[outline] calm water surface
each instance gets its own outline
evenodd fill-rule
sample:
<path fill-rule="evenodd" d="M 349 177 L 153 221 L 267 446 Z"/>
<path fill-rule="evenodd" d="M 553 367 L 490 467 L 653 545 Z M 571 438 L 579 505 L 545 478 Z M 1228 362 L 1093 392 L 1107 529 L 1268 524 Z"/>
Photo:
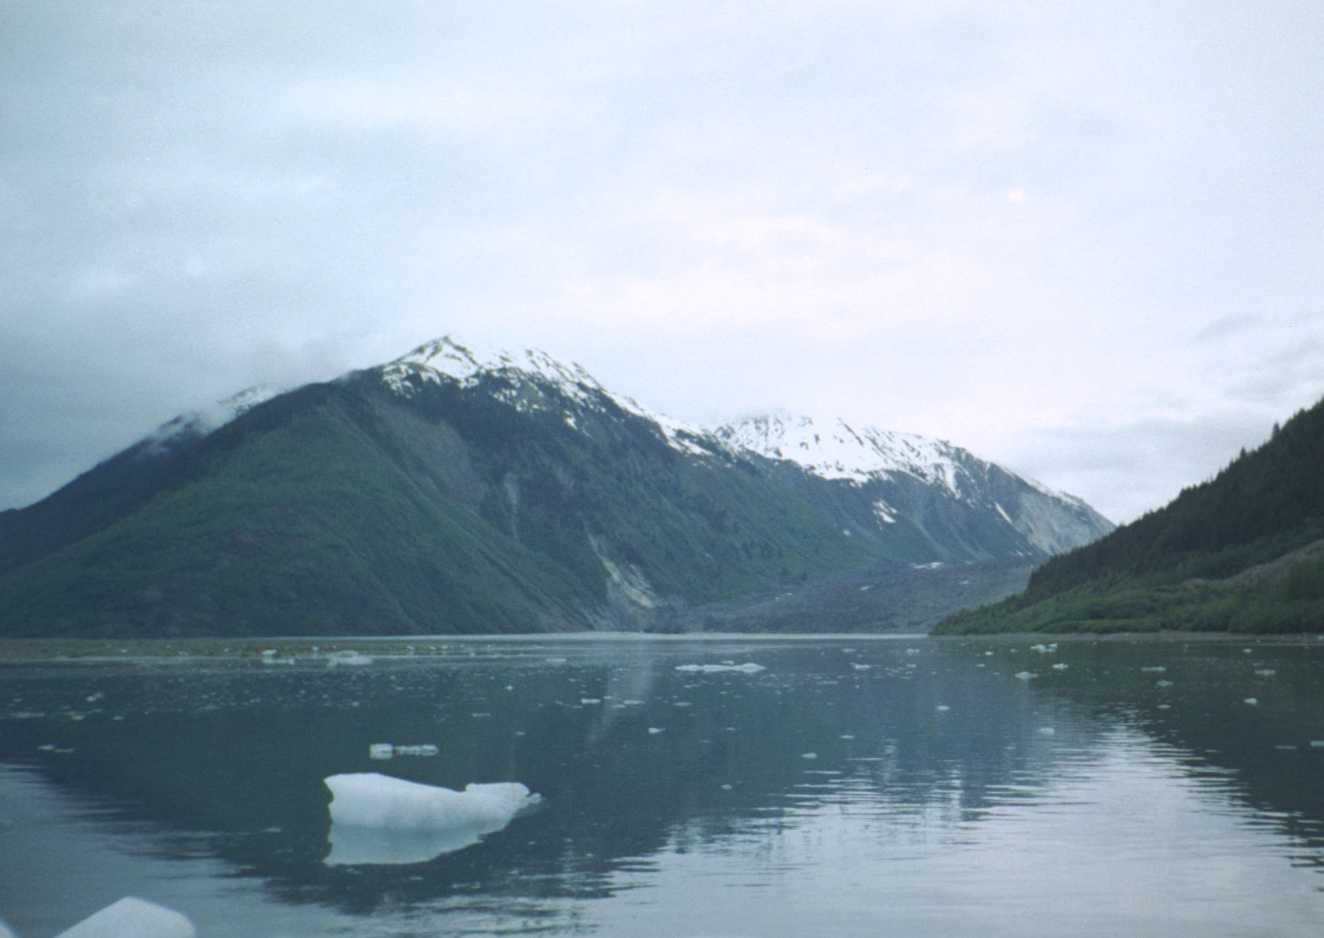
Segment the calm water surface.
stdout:
<path fill-rule="evenodd" d="M 45 938 L 127 894 L 186 912 L 202 936 L 419 936 L 521 934 L 629 936 L 1312 936 L 1324 935 L 1324 647 L 1216 642 L 1023 643 L 850 638 L 846 640 L 541 640 L 417 642 L 416 654 L 352 664 L 303 655 L 295 661 L 156 659 L 0 666 L 0 914 L 21 938 Z M 418 862 L 329 863 L 328 774 L 372 771 L 458 789 L 471 782 L 518 780 L 543 796 L 541 808 L 471 846 Z M 373 743 L 437 746 L 437 754 L 369 758 Z M 379 845 L 375 859 L 417 861 L 418 843 L 408 849 Z M 697 670 L 688 666 L 749 664 L 764 670 Z"/>

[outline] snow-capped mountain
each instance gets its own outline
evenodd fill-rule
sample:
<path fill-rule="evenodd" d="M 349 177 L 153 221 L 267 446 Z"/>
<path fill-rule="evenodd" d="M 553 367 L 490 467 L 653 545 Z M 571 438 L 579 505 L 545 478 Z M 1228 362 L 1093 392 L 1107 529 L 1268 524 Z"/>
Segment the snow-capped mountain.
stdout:
<path fill-rule="evenodd" d="M 707 430 L 664 417 L 603 387 L 585 369 L 537 351 L 483 351 L 447 336 L 382 365 L 282 393 L 248 391 L 208 411 L 183 415 L 33 507 L 0 515 L 0 618 L 44 634 L 385 634 L 597 628 L 704 627 L 703 604 L 800 587 L 831 575 L 889 564 L 892 571 L 981 560 L 1027 566 L 1105 533 L 1111 526 L 1079 500 L 1056 494 L 944 442 L 828 421 L 768 417 Z M 69 581 L 117 555 L 136 558 L 105 577 Z"/>
<path fill-rule="evenodd" d="M 749 418 L 706 430 L 653 412 L 627 397 L 612 394 L 578 364 L 567 365 L 536 349 L 517 352 L 476 348 L 447 336 L 420 347 L 381 368 L 381 379 L 397 394 L 409 398 L 425 385 L 452 382 L 465 389 L 498 378 L 492 393 L 518 410 L 558 412 L 570 427 L 577 428 L 583 412 L 615 407 L 651 422 L 671 448 L 698 459 L 757 457 L 790 463 L 817 479 L 846 485 L 867 498 L 869 514 L 842 525 L 855 535 L 876 535 L 901 522 L 932 542 L 940 559 L 989 559 L 1009 553 L 1023 556 L 1056 554 L 1084 544 L 1111 531 L 1112 525 L 1081 501 L 983 460 L 950 443 L 908 433 L 853 426 L 841 419 L 771 416 Z M 977 526 L 1004 527 L 1020 545 L 987 544 L 969 528 L 975 514 L 987 515 Z"/>

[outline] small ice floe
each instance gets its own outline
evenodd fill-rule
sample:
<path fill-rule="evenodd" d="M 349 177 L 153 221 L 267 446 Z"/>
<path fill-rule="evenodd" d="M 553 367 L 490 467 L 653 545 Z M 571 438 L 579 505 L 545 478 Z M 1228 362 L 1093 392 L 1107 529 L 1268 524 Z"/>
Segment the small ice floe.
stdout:
<path fill-rule="evenodd" d="M 941 713 L 950 712 L 950 706 L 942 704 L 938 704 L 935 708 L 937 712 Z"/>
<path fill-rule="evenodd" d="M 1051 737 L 1055 736 L 1056 732 L 1055 728 L 1050 726 L 1044 726 L 1037 729 L 1038 735 L 1045 737 Z"/>
<path fill-rule="evenodd" d="M 478 842 L 483 836 L 504 829 L 515 817 L 533 808 L 542 798 L 518 782 L 467 785 L 463 792 L 372 773 L 352 773 L 330 776 L 323 780 L 333 796 L 328 808 L 332 823 L 329 836 L 331 851 L 324 861 L 327 865 L 402 864 L 425 862 L 442 854 L 457 851 Z"/>
<path fill-rule="evenodd" d="M 751 662 L 738 665 L 730 664 L 689 664 L 676 666 L 675 671 L 690 673 L 717 673 L 728 672 L 752 674 L 765 670 L 764 666 Z"/>
<path fill-rule="evenodd" d="M 1040 644 L 1033 645 L 1030 650 L 1043 654 L 1049 654 L 1056 653 L 1058 647 L 1056 643 L 1050 645 Z"/>
<path fill-rule="evenodd" d="M 857 737 L 853 734 L 840 734 L 839 739 L 850 741 L 855 739 Z"/>
<path fill-rule="evenodd" d="M 1246 697 L 1243 702 L 1248 705 L 1252 705 L 1253 706 L 1258 704 L 1258 699 L 1254 697 Z"/>
<path fill-rule="evenodd" d="M 327 655 L 327 668 L 334 668 L 342 665 L 349 666 L 363 666 L 373 664 L 373 658 L 356 651 L 338 651 Z"/>
<path fill-rule="evenodd" d="M 1324 740 L 1311 740 L 1310 743 L 1311 748 L 1324 748 Z"/>
<path fill-rule="evenodd" d="M 1065 663 L 1059 662 L 1055 663 L 1051 666 L 1053 670 L 1062 671 L 1067 670 L 1069 666 Z"/>
<path fill-rule="evenodd" d="M 180 912 L 134 897 L 126 897 L 103 909 L 56 936 L 56 938 L 194 938 L 196 932 L 190 920 Z M 9 934 L 1 925 L 0 935 Z"/>
<path fill-rule="evenodd" d="M 1157 709 L 1161 710 L 1165 710 L 1172 709 L 1172 704 L 1157 704 Z"/>
<path fill-rule="evenodd" d="M 1156 687 L 1167 687 L 1174 686 L 1172 680 L 1162 679 L 1156 682 Z"/>
<path fill-rule="evenodd" d="M 1166 666 L 1145 666 L 1140 668 L 1140 672 L 1157 673 L 1162 673 L 1167 671 Z"/>
<path fill-rule="evenodd" d="M 868 670 L 874 667 L 872 664 L 862 663 L 852 663 L 851 666 L 854 669 L 858 671 Z"/>
<path fill-rule="evenodd" d="M 1014 677 L 1019 680 L 1028 681 L 1037 677 L 1037 675 L 1028 671 L 1022 671 L 1015 674 Z"/>
<path fill-rule="evenodd" d="M 1261 669 L 1256 669 L 1254 673 L 1259 676 L 1268 677 L 1276 675 L 1276 670 L 1271 668 L 1259 668 Z"/>
<path fill-rule="evenodd" d="M 648 727 L 647 731 L 650 735 L 654 735 L 662 733 L 665 731 L 665 728 L 653 727 Z"/>
<path fill-rule="evenodd" d="M 815 752 L 807 752 L 801 754 L 801 758 L 807 760 L 815 760 L 818 758 L 818 754 Z"/>
<path fill-rule="evenodd" d="M 580 700 L 581 705 L 599 705 L 603 702 L 601 698 L 585 697 Z"/>

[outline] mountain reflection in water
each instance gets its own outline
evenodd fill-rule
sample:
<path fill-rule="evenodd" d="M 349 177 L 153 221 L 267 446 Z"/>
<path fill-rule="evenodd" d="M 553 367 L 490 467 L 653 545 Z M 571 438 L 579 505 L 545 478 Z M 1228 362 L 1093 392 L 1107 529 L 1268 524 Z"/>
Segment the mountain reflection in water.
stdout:
<path fill-rule="evenodd" d="M 998 935 L 1318 935 L 1324 906 L 1324 648 L 1317 645 L 1149 642 L 1011 642 L 866 639 L 843 640 L 453 640 L 404 658 L 369 649 L 370 665 L 332 668 L 308 655 L 285 667 L 253 660 L 135 660 L 0 666 L 0 912 L 23 938 L 49 936 L 124 895 L 136 895 L 187 913 L 201 936 L 544 933 L 628 935 Z M 372 771 L 460 791 L 471 782 L 519 781 L 544 797 L 540 810 L 452 850 L 353 854 L 330 825 L 326 776 Z M 370 760 L 370 745 L 388 743 L 434 745 L 439 753 Z"/>

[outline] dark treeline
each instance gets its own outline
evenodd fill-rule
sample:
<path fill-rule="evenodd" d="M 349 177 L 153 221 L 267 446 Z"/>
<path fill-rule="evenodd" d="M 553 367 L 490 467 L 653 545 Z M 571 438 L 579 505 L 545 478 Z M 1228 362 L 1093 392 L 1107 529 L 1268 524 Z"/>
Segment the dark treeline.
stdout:
<path fill-rule="evenodd" d="M 1091 581 L 1141 577 L 1178 570 L 1182 575 L 1216 577 L 1227 576 L 1319 534 L 1324 513 L 1324 405 L 1324 400 L 1295 415 L 1254 452 L 1244 452 L 1210 481 L 1183 490 L 1176 500 L 1090 545 L 1051 559 L 1033 573 L 1025 599 L 1033 602 Z M 1273 549 L 1266 544 L 1265 557 L 1258 557 L 1250 547 L 1273 538 Z"/>

